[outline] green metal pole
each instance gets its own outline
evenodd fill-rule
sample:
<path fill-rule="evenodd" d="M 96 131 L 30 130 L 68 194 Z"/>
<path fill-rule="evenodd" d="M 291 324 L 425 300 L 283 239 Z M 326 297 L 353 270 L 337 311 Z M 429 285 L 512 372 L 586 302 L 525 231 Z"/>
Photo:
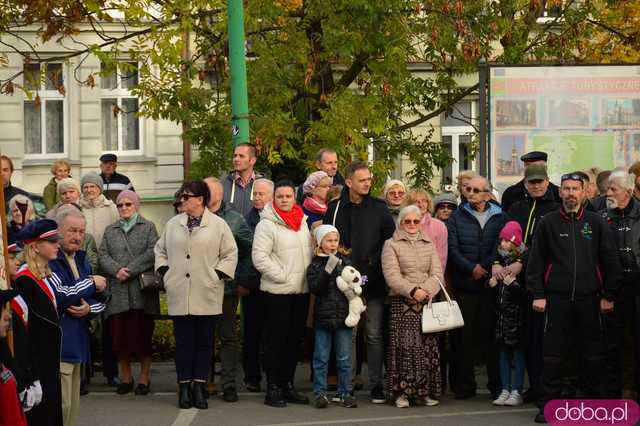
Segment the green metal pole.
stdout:
<path fill-rule="evenodd" d="M 227 0 L 228 11 L 229 55 L 231 82 L 232 124 L 232 139 L 234 146 L 243 143 L 249 143 L 249 128 L 248 105 L 247 84 L 245 54 L 244 21 L 243 4 L 243 0 Z"/>

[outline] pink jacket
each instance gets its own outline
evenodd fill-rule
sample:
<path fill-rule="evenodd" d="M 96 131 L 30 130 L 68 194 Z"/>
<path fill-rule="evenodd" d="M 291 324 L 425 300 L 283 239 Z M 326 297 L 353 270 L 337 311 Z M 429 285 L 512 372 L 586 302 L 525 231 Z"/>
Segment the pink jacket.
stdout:
<path fill-rule="evenodd" d="M 448 252 L 448 232 L 445 224 L 438 219 L 431 217 L 428 213 L 422 218 L 421 230 L 423 234 L 427 236 L 435 243 L 435 247 L 439 257 L 443 272 L 446 268 Z"/>

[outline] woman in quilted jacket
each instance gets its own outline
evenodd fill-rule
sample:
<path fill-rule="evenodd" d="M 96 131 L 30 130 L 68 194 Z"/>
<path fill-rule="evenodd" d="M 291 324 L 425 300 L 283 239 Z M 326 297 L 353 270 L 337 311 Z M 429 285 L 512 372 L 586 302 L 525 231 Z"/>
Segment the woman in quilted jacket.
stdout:
<path fill-rule="evenodd" d="M 441 391 L 440 357 L 437 333 L 422 334 L 422 310 L 424 305 L 439 292 L 443 277 L 440 261 L 435 245 L 432 240 L 421 232 L 422 215 L 418 206 L 410 205 L 399 211 L 397 228 L 392 238 L 386 241 L 382 253 L 382 266 L 385 279 L 389 286 L 391 298 L 389 336 L 389 345 L 387 353 L 387 385 L 398 408 L 408 408 L 411 402 L 432 406 L 438 404 Z"/>

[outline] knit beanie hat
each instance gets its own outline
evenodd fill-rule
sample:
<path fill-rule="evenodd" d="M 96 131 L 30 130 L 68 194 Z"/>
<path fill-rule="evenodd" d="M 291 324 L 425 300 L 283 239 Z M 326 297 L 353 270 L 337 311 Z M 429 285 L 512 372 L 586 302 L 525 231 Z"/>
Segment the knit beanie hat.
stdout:
<path fill-rule="evenodd" d="M 140 199 L 137 193 L 133 191 L 129 190 L 123 190 L 123 191 L 119 193 L 116 199 L 116 204 L 120 204 L 121 203 L 123 199 L 127 199 L 131 201 L 135 206 L 137 211 L 140 207 Z"/>
<path fill-rule="evenodd" d="M 327 178 L 329 177 L 327 173 L 323 171 L 317 171 L 310 174 L 306 180 L 303 185 L 303 193 L 307 195 L 312 193 L 317 186 L 323 178 Z"/>
<path fill-rule="evenodd" d="M 500 239 L 503 240 L 511 241 L 516 247 L 520 247 L 522 243 L 522 231 L 521 227 L 519 223 L 515 221 L 510 221 L 505 224 L 499 235 Z"/>
<path fill-rule="evenodd" d="M 61 181 L 57 183 L 57 191 L 60 196 L 62 193 L 71 189 L 75 189 L 78 193 L 82 193 L 80 187 L 75 179 L 70 178 L 66 178 L 61 180 Z"/>
<path fill-rule="evenodd" d="M 404 183 L 402 181 L 395 179 L 393 179 L 386 182 L 383 188 L 383 198 L 386 199 L 388 192 L 394 187 L 399 186 L 403 189 L 402 190 L 406 192 L 406 188 Z"/>
<path fill-rule="evenodd" d="M 333 232 L 337 233 L 339 236 L 339 230 L 338 232 L 337 228 L 332 225 L 327 224 L 323 224 L 323 225 L 318 226 L 315 231 L 315 235 L 316 241 L 317 246 L 320 247 L 322 241 L 325 236 L 330 233 Z"/>
<path fill-rule="evenodd" d="M 86 183 L 90 183 L 94 184 L 99 187 L 101 192 L 103 191 L 103 181 L 101 176 L 94 172 L 90 172 L 86 174 L 81 178 L 81 189 Z"/>
<path fill-rule="evenodd" d="M 455 206 L 458 206 L 458 202 L 456 196 L 451 192 L 443 192 L 435 197 L 434 200 L 434 209 L 438 210 L 437 209 L 439 204 L 445 204 L 443 203 L 451 204 Z"/>

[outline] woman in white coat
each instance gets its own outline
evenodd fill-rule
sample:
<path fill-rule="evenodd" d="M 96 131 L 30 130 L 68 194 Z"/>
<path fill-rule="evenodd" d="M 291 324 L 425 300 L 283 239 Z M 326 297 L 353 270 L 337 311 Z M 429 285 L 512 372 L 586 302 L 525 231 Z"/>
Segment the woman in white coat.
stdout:
<path fill-rule="evenodd" d="M 210 198 L 208 186 L 202 180 L 185 183 L 180 199 L 183 212 L 169 220 L 155 247 L 155 269 L 163 276 L 167 296 L 168 314 L 172 317 L 176 348 L 175 362 L 179 387 L 179 407 L 185 409 L 193 406 L 199 409 L 208 409 L 205 393 L 206 382 L 209 375 L 215 319 L 222 313 L 224 281 L 234 276 L 237 263 L 237 247 L 231 231 L 225 221 L 207 209 Z"/>
<path fill-rule="evenodd" d="M 264 360 L 268 386 L 264 404 L 276 407 L 285 407 L 287 402 L 307 404 L 308 398 L 294 389 L 293 384 L 300 346 L 304 331 L 308 308 L 308 292 L 306 280 L 306 270 L 312 259 L 312 240 L 303 211 L 295 202 L 295 189 L 292 181 L 285 180 L 275 183 L 273 202 L 266 205 L 261 214 L 261 219 L 256 228 L 252 252 L 252 257 L 255 267 L 261 274 L 260 289 L 264 292 L 265 318 L 265 337 Z"/>

